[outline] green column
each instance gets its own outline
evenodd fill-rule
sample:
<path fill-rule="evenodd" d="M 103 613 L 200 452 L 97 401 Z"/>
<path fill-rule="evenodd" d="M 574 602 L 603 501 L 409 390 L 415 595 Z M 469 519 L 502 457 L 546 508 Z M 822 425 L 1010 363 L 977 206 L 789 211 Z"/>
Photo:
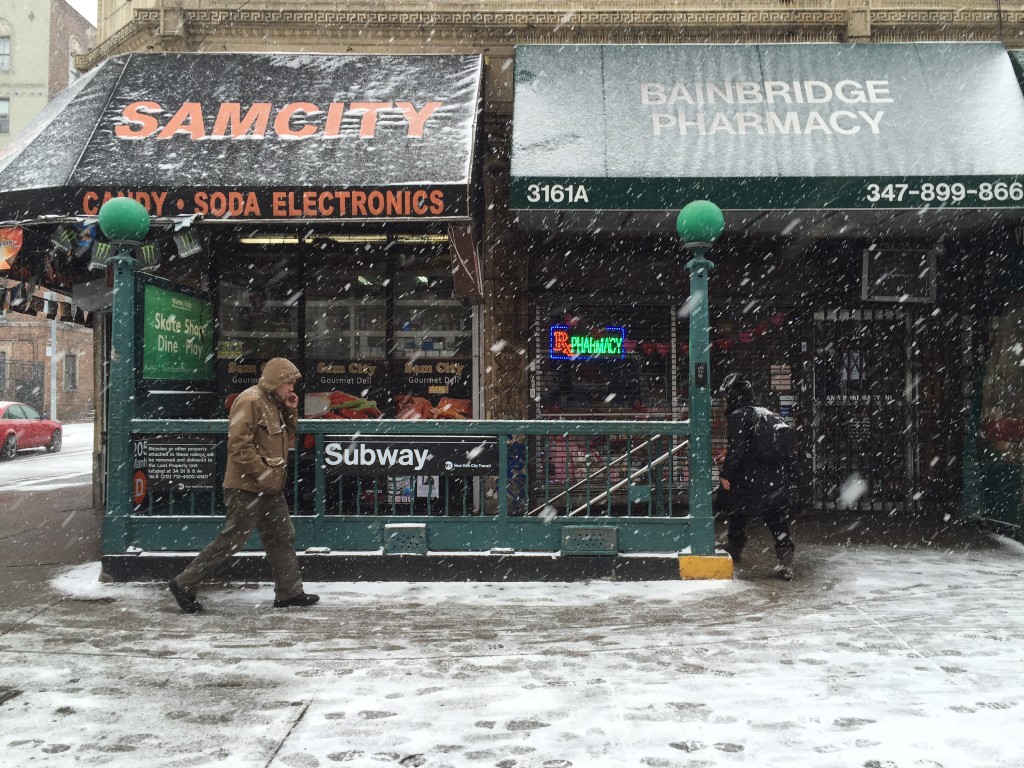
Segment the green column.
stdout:
<path fill-rule="evenodd" d="M 705 251 L 699 248 L 687 264 L 690 276 L 689 370 L 690 436 L 690 483 L 691 549 L 694 554 L 714 554 L 714 531 L 712 499 L 711 398 L 709 340 L 708 275 L 713 264 L 705 258 Z"/>
<path fill-rule="evenodd" d="M 99 213 L 98 224 L 103 234 L 115 244 L 116 254 L 109 261 L 114 271 L 111 347 L 107 418 L 107 505 L 103 529 L 103 546 L 105 554 L 125 553 L 131 540 L 129 525 L 132 506 L 133 459 L 131 441 L 131 428 L 135 410 L 135 287 L 133 271 L 136 263 L 131 251 L 148 233 L 150 225 L 149 214 L 141 204 L 129 198 L 114 198 L 103 205 Z"/>
<path fill-rule="evenodd" d="M 134 337 L 135 285 L 133 270 L 136 262 L 127 248 L 122 246 L 111 260 L 114 270 L 110 368 L 107 419 L 107 505 L 103 529 L 103 545 L 105 554 L 125 553 L 130 541 L 128 525 L 132 507 L 132 471 L 131 422 L 134 416 L 135 398 L 135 341 Z"/>
<path fill-rule="evenodd" d="M 725 227 L 721 210 L 711 202 L 702 200 L 689 203 L 680 212 L 677 219 L 677 231 L 691 257 L 687 263 L 690 279 L 689 308 L 689 347 L 690 465 L 689 509 L 691 519 L 690 550 L 697 555 L 714 555 L 714 523 L 712 506 L 711 385 L 709 344 L 708 275 L 714 265 L 705 256 Z"/>

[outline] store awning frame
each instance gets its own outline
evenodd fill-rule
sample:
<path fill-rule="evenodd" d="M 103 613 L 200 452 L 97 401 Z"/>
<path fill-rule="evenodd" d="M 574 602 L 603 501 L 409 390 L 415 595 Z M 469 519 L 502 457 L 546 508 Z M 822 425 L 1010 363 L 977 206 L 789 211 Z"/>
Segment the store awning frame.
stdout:
<path fill-rule="evenodd" d="M 794 219 L 842 220 L 852 229 L 895 226 L 899 230 L 915 230 L 941 222 L 983 222 L 1018 217 L 1024 206 L 1024 100 L 1005 49 L 993 43 L 916 43 L 876 45 L 821 44 L 618 46 L 524 46 L 517 48 L 510 202 L 522 226 L 547 229 L 557 213 L 563 226 L 574 230 L 642 224 L 671 231 L 670 217 L 690 199 L 711 199 L 725 211 L 728 220 L 779 233 Z"/>
<path fill-rule="evenodd" d="M 0 157 L 0 219 L 23 221 L 45 216 L 92 217 L 107 198 L 124 195 L 135 197 L 157 217 L 191 215 L 236 221 L 453 222 L 470 220 L 474 189 L 474 157 L 482 80 L 482 58 L 477 55 L 420 55 L 232 54 L 132 54 L 112 58 L 58 95 Z"/>

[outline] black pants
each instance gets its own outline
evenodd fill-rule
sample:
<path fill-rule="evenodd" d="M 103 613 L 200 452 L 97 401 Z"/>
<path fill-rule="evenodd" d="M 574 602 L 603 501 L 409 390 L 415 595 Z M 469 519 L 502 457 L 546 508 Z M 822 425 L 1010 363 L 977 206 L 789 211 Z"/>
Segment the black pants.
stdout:
<path fill-rule="evenodd" d="M 792 561 L 795 548 L 792 539 L 788 517 L 788 501 L 784 493 L 776 494 L 756 500 L 743 499 L 732 493 L 723 494 L 721 489 L 719 495 L 720 504 L 726 513 L 726 519 L 728 527 L 727 540 L 734 553 L 741 552 L 747 541 L 746 525 L 750 520 L 760 517 L 769 528 L 775 542 L 775 552 L 780 562 L 788 564 Z"/>

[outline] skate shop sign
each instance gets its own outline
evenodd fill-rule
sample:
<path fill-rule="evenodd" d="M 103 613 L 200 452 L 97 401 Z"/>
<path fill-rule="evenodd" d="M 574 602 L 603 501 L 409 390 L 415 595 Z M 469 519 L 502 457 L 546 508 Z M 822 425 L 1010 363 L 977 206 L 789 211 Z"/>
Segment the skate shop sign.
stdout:
<path fill-rule="evenodd" d="M 325 437 L 324 456 L 324 467 L 327 472 L 340 475 L 379 475 L 398 476 L 421 475 L 471 476 L 492 476 L 498 474 L 498 454 L 497 437 L 442 438 L 403 436 L 378 437 L 329 435 Z"/>

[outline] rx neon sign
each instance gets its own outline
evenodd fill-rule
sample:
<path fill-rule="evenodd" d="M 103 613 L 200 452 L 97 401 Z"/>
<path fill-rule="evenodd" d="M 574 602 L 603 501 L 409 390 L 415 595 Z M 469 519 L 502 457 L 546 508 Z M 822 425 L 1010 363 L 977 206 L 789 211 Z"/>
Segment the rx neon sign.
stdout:
<path fill-rule="evenodd" d="M 550 358 L 558 360 L 588 360 L 598 358 L 621 358 L 625 356 L 625 347 L 626 329 L 621 327 L 606 327 L 602 336 L 587 335 L 576 333 L 569 326 L 559 325 L 550 327 Z"/>

